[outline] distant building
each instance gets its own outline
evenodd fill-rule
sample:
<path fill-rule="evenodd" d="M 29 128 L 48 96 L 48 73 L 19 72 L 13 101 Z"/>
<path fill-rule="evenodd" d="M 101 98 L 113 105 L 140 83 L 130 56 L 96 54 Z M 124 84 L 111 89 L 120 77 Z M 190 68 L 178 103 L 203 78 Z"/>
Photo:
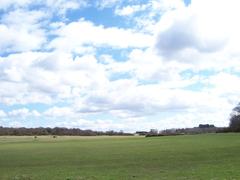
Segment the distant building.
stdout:
<path fill-rule="evenodd" d="M 144 131 L 136 131 L 135 135 L 144 136 L 148 134 L 150 132 Z"/>
<path fill-rule="evenodd" d="M 199 124 L 199 128 L 214 128 L 215 126 L 214 125 L 206 124 Z"/>

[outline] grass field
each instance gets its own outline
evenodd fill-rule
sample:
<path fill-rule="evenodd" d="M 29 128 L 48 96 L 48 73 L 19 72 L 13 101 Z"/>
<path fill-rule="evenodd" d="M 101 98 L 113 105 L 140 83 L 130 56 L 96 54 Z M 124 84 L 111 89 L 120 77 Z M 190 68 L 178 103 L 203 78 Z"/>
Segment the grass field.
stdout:
<path fill-rule="evenodd" d="M 49 137 L 39 137 L 35 139 L 32 137 L 0 137 L 0 180 L 11 179 L 21 180 L 24 179 L 32 179 L 51 180 L 58 179 L 67 180 L 99 179 L 106 180 L 145 179 L 149 180 L 154 179 L 210 179 L 214 180 L 223 179 L 240 179 L 240 134 L 207 134 L 203 135 L 160 137 L 145 138 L 143 137 L 59 137 L 55 138 Z"/>

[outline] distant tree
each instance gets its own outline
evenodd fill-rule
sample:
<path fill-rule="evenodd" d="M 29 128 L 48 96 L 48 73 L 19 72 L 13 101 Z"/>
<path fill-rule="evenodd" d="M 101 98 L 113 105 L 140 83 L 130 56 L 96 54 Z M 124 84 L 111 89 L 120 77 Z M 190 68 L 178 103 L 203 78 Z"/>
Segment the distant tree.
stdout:
<path fill-rule="evenodd" d="M 65 135 L 72 136 L 89 136 L 106 135 L 110 135 L 112 136 L 119 135 L 123 136 L 128 135 L 134 135 L 131 133 L 126 133 L 122 131 L 116 131 L 110 130 L 105 132 L 103 131 L 95 131 L 88 129 L 84 130 L 77 128 L 70 128 L 70 129 L 62 127 L 48 128 L 50 127 L 44 128 L 45 127 L 32 128 L 28 128 L 20 127 L 22 128 L 5 127 L 1 127 L 0 125 L 0 136 L 7 135 L 12 135 L 21 136 L 25 135 L 30 136 L 34 136 L 49 135 L 53 135 L 53 138 L 57 138 L 55 137 Z"/>
<path fill-rule="evenodd" d="M 151 129 L 149 132 L 150 135 L 157 135 L 158 134 L 158 130 L 156 129 Z"/>
<path fill-rule="evenodd" d="M 234 112 L 240 113 L 240 103 L 238 103 L 238 105 L 233 109 L 233 113 Z"/>
<path fill-rule="evenodd" d="M 230 119 L 230 122 L 229 126 L 230 130 L 236 132 L 240 132 L 240 102 L 232 111 Z"/>

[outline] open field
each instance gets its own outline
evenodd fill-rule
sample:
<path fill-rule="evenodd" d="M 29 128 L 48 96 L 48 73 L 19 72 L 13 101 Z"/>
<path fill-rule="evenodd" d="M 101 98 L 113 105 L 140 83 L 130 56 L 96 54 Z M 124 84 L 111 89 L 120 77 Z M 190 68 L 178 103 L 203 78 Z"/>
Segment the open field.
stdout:
<path fill-rule="evenodd" d="M 52 180 L 57 179 L 70 180 L 91 179 L 114 180 L 119 179 L 123 180 L 128 179 L 204 179 L 240 179 L 240 134 L 212 134 L 185 136 L 163 137 L 154 137 L 150 138 L 138 137 L 59 137 L 55 138 L 49 137 L 39 137 L 35 139 L 32 137 L 0 137 L 0 180 L 11 179 L 35 179 Z"/>

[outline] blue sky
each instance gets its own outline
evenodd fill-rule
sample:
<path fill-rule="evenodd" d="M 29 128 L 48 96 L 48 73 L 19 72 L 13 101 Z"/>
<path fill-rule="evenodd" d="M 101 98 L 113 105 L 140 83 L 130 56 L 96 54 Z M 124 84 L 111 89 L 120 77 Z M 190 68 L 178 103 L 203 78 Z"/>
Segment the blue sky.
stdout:
<path fill-rule="evenodd" d="M 57 126 L 99 130 L 123 130 L 129 132 L 140 130 L 194 127 L 201 123 L 210 123 L 219 126 L 227 126 L 229 115 L 233 107 L 240 101 L 240 68 L 239 35 L 240 25 L 238 21 L 240 3 L 236 0 L 229 1 L 185 0 L 99 0 L 95 1 L 85 0 L 5 0 L 0 3 L 0 126 L 19 127 L 53 127 Z"/>

